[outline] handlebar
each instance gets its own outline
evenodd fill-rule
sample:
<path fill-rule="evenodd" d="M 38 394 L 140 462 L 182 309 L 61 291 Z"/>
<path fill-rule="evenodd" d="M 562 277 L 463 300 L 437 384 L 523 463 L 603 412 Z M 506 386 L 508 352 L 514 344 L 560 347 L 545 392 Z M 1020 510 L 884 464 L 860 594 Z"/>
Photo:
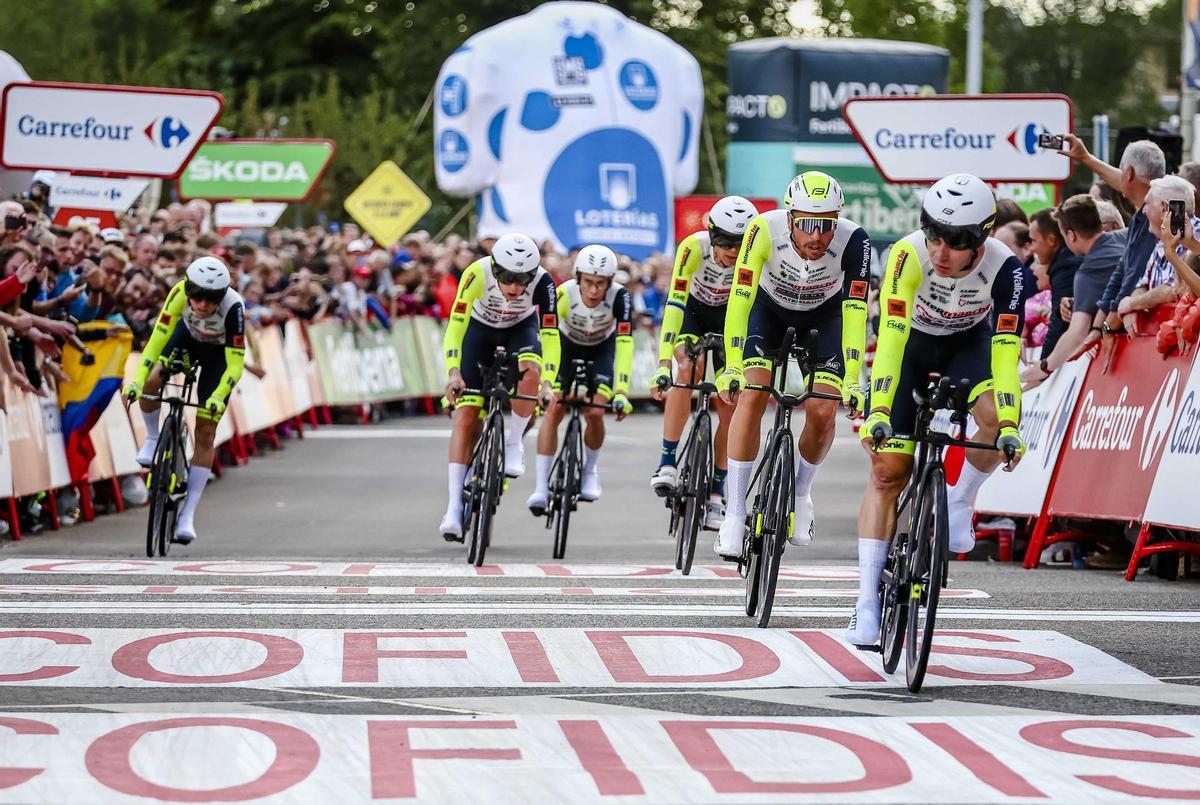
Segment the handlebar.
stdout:
<path fill-rule="evenodd" d="M 780 391 L 772 386 L 766 386 L 755 384 L 747 384 L 744 390 L 765 392 L 771 396 L 778 404 L 793 407 L 799 406 L 809 399 L 826 399 L 840 402 L 842 398 L 838 395 L 807 390 L 798 395 Z"/>

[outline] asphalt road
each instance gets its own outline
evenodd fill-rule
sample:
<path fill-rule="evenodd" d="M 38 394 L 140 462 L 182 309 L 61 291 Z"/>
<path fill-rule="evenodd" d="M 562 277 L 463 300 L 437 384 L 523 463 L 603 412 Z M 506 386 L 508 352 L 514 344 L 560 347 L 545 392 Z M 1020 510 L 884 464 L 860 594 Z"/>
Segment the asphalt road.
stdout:
<path fill-rule="evenodd" d="M 740 612 L 742 583 L 701 544 L 691 578 L 672 572 L 665 510 L 647 487 L 658 444 L 659 417 L 640 414 L 611 428 L 601 466 L 605 496 L 576 515 L 565 561 L 551 559 L 550 534 L 523 509 L 532 479 L 514 480 L 503 502 L 487 567 L 477 571 L 435 532 L 445 496 L 445 419 L 390 419 L 377 426 L 321 428 L 226 473 L 206 494 L 199 515 L 200 540 L 153 563 L 144 557 L 144 509 L 0 546 L 0 802 L 268 801 L 293 802 L 390 800 L 700 802 L 1020 802 L 1183 801 L 1200 797 L 1200 583 L 1058 568 L 1029 571 L 993 561 L 955 562 L 927 684 L 916 697 L 881 670 L 878 655 L 853 651 L 840 639 L 857 587 L 855 521 L 867 463 L 850 431 L 841 434 L 815 485 L 819 537 L 807 548 L 790 550 L 771 629 L 755 629 Z"/>

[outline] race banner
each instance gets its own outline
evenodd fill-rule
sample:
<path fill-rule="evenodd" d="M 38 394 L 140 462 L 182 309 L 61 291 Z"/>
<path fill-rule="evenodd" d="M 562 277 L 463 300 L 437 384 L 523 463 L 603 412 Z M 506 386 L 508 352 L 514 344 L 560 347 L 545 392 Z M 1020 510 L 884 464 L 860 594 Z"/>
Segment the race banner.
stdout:
<path fill-rule="evenodd" d="M 412 350 L 411 332 L 375 330 L 365 335 L 351 327 L 323 321 L 309 328 L 309 337 L 326 403 L 332 405 L 354 405 L 364 402 L 379 402 L 423 395 L 420 370 L 409 374 L 402 352 Z"/>
<path fill-rule="evenodd" d="M 56 174 L 50 186 L 49 202 L 54 208 L 73 207 L 89 210 L 103 210 L 115 212 L 126 212 L 149 185 L 148 181 L 143 179 L 116 179 L 85 177 L 66 174 Z"/>
<path fill-rule="evenodd" d="M 1200 365 L 1194 364 L 1180 393 L 1180 403 L 1166 441 L 1166 446 L 1156 472 L 1144 515 L 1145 522 L 1200 531 L 1200 508 L 1194 499 L 1196 474 L 1200 463 Z"/>
<path fill-rule="evenodd" d="M 1023 393 L 1020 429 L 1027 448 L 1021 463 L 1011 472 L 994 472 L 979 491 L 975 506 L 976 511 L 1023 516 L 1037 516 L 1041 514 L 1045 498 L 1091 359 L 1085 356 L 1063 365 L 1038 387 Z"/>
<path fill-rule="evenodd" d="M 336 151 L 334 141 L 315 139 L 227 139 L 205 142 L 188 163 L 179 181 L 180 195 L 185 198 L 220 200 L 247 199 L 258 201 L 302 201 L 308 198 L 325 173 Z"/>
<path fill-rule="evenodd" d="M 1177 412 L 1196 352 L 1184 357 L 1175 354 L 1165 358 L 1157 352 L 1153 337 L 1119 338 L 1111 364 L 1105 372 L 1105 360 L 1099 358 L 1090 365 L 1062 451 L 1058 473 L 1047 511 L 1052 515 L 1128 521 L 1142 520 L 1152 485 Z"/>

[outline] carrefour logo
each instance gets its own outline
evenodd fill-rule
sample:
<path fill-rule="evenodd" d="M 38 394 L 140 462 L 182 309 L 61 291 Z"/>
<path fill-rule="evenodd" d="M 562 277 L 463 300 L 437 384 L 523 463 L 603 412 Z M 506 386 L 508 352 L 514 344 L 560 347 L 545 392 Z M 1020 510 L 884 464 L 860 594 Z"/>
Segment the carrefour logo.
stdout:
<path fill-rule="evenodd" d="M 1049 129 L 1039 124 L 1030 122 L 1017 127 L 1008 135 L 1007 140 L 1017 151 L 1030 155 L 1035 155 L 1040 152 L 1037 143 L 1039 134 L 1050 134 Z"/>
<path fill-rule="evenodd" d="M 170 116 L 166 116 L 154 120 L 144 129 L 144 133 L 151 142 L 165 149 L 173 148 L 183 143 L 190 136 L 190 132 L 184 124 L 177 118 Z"/>
<path fill-rule="evenodd" d="M 1174 417 L 1179 387 L 1180 373 L 1178 369 L 1173 369 L 1169 375 L 1165 378 L 1149 408 L 1142 426 L 1142 442 L 1139 454 L 1139 463 L 1142 470 L 1147 469 L 1168 437 Z"/>

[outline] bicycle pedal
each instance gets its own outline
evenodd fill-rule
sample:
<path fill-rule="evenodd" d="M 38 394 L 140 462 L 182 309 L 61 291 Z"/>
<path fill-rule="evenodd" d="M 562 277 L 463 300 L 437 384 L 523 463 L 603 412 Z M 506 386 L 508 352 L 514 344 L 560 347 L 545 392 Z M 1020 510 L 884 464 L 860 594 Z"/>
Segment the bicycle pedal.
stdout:
<path fill-rule="evenodd" d="M 447 533 L 442 534 L 444 540 L 447 542 L 464 543 L 465 541 L 465 536 L 457 536 L 453 534 Z"/>
<path fill-rule="evenodd" d="M 546 516 L 546 507 L 535 507 L 531 506 L 529 509 L 533 516 L 538 517 L 542 517 Z"/>
<path fill-rule="evenodd" d="M 882 647 L 879 645 L 855 645 L 856 649 L 863 652 L 877 653 L 882 654 Z"/>

